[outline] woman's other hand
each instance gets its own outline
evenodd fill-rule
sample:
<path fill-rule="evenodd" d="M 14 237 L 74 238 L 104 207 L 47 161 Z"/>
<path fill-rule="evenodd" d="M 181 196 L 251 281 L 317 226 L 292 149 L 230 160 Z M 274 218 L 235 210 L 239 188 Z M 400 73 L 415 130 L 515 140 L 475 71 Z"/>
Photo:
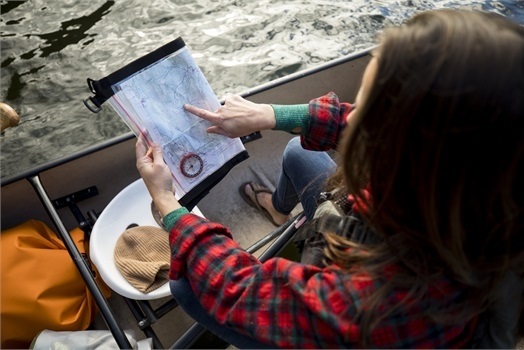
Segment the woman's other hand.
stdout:
<path fill-rule="evenodd" d="M 276 124 L 273 108 L 268 104 L 259 104 L 246 100 L 240 96 L 236 95 L 226 100 L 225 104 L 216 111 L 212 112 L 190 105 L 184 105 L 184 108 L 191 113 L 212 123 L 213 125 L 207 129 L 207 132 L 224 135 L 233 138 L 247 135 L 257 131 L 266 130 L 274 128 Z"/>
<path fill-rule="evenodd" d="M 164 216 L 170 212 L 181 207 L 174 195 L 174 191 L 171 172 L 163 159 L 161 147 L 156 144 L 149 148 L 146 144 L 144 138 L 141 134 L 136 144 L 136 166 L 159 212 Z"/>

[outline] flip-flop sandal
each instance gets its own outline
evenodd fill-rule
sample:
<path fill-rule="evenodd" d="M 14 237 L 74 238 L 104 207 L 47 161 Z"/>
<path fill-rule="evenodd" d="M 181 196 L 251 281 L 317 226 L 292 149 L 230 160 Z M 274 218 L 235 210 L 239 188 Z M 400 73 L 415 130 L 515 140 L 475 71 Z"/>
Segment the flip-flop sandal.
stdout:
<path fill-rule="evenodd" d="M 280 226 L 274 220 L 269 212 L 259 204 L 257 196 L 258 193 L 267 193 L 272 194 L 273 192 L 267 188 L 264 187 L 253 182 L 246 182 L 240 186 L 239 190 L 241 197 L 245 200 L 247 204 L 259 210 L 272 224 L 276 226 Z M 248 184 L 251 188 L 254 194 L 253 199 L 245 193 L 245 188 Z"/>

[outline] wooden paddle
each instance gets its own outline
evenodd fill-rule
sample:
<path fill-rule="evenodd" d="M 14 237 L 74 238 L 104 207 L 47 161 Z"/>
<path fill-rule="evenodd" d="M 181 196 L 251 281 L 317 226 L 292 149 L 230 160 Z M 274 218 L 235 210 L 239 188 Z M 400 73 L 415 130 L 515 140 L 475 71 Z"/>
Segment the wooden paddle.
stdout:
<path fill-rule="evenodd" d="M 0 107 L 1 125 L 1 129 L 0 131 L 4 131 L 7 128 L 18 125 L 20 120 L 19 116 L 15 110 L 13 108 L 6 104 L 2 102 L 0 102 Z"/>

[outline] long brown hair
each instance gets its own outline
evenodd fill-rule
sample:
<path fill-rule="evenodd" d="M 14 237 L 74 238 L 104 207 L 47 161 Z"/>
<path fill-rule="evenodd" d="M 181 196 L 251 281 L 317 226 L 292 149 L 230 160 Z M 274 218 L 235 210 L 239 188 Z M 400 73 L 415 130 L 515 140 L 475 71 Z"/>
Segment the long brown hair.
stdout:
<path fill-rule="evenodd" d="M 404 268 L 394 281 L 388 281 L 390 289 L 396 285 L 412 285 L 411 291 L 422 299 L 424 285 L 432 278 L 444 275 L 468 289 L 468 306 L 455 322 L 466 321 L 489 303 L 494 283 L 510 269 L 523 273 L 524 262 L 524 28 L 498 15 L 479 12 L 451 10 L 439 10 L 419 13 L 402 26 L 385 31 L 377 51 L 378 68 L 372 87 L 350 122 L 352 126 L 340 146 L 344 187 L 359 200 L 368 204 L 368 211 L 364 218 L 386 242 L 358 255 L 358 249 L 347 250 L 351 243 L 329 235 L 326 253 L 329 259 L 348 267 L 360 264 L 373 274 L 381 264 L 396 262 Z M 370 303 L 377 303 L 382 294 L 377 293 Z M 371 199 L 364 195 L 365 189 L 370 191 Z M 373 324 L 370 314 L 367 327 Z"/>

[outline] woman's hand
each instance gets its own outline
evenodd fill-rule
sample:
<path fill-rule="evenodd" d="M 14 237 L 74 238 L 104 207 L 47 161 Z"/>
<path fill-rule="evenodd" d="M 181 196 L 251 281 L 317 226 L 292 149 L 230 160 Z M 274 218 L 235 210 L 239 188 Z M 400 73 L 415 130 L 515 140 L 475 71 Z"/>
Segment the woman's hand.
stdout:
<path fill-rule="evenodd" d="M 184 108 L 191 113 L 212 123 L 214 125 L 207 129 L 207 132 L 224 135 L 232 138 L 237 137 L 244 136 L 257 131 L 266 130 L 274 128 L 276 124 L 273 108 L 268 104 L 259 104 L 251 102 L 237 95 L 230 98 L 217 111 L 212 112 L 190 105 L 184 105 Z"/>
<path fill-rule="evenodd" d="M 135 146 L 136 154 L 137 168 L 159 212 L 164 216 L 170 212 L 181 207 L 174 195 L 174 191 L 171 172 L 163 160 L 162 151 L 158 144 L 148 149 L 143 136 L 141 134 Z"/>

